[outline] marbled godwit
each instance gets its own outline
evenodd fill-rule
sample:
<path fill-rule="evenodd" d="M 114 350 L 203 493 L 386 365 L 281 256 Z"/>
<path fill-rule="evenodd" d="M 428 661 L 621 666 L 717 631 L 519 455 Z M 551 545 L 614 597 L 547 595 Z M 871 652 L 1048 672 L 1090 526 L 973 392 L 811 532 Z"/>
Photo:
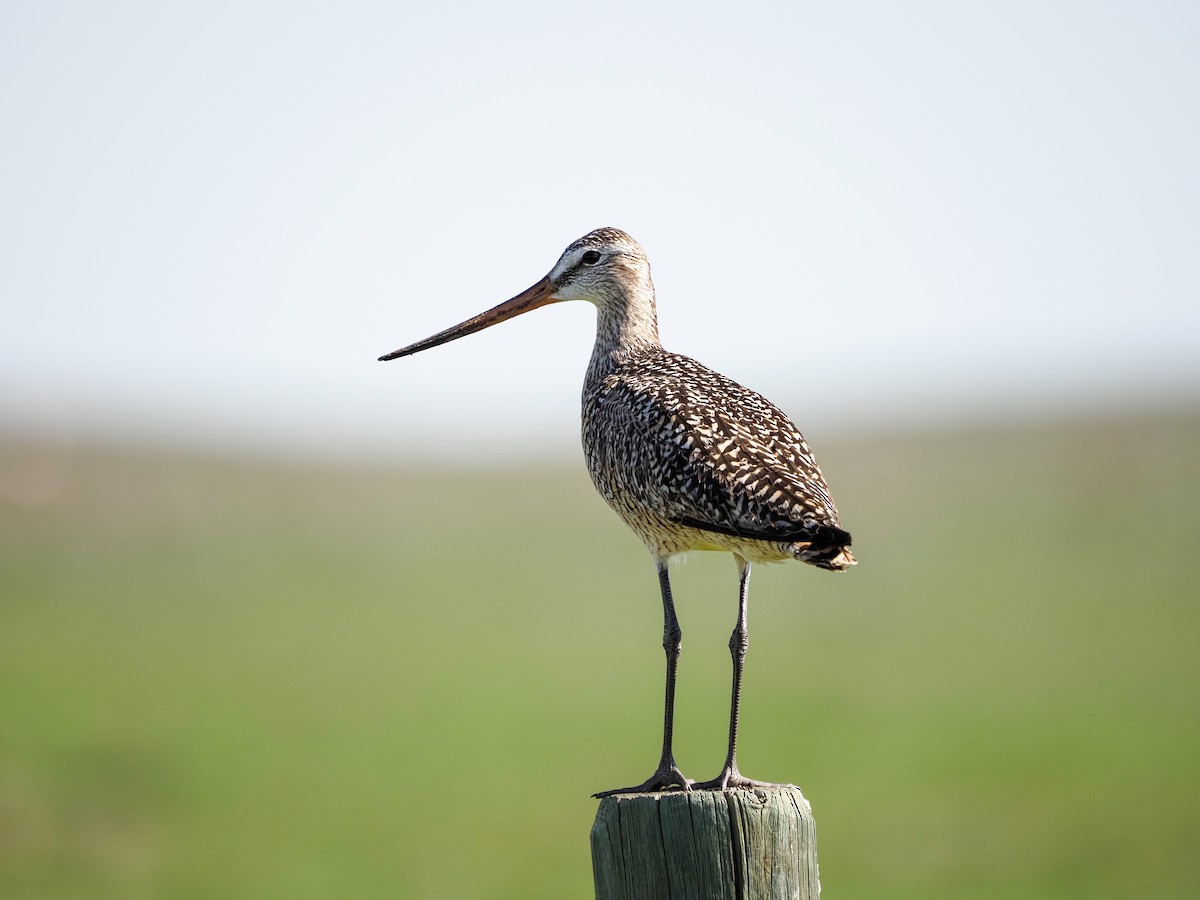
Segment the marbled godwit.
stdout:
<path fill-rule="evenodd" d="M 582 437 L 589 473 L 599 493 L 647 546 L 657 566 L 664 613 L 663 644 L 667 660 L 663 744 L 657 770 L 641 785 L 602 792 L 596 796 L 673 789 L 721 789 L 767 785 L 740 775 L 736 752 L 743 668 L 748 645 L 747 596 L 751 563 L 795 559 L 837 572 L 854 564 L 850 534 L 841 528 L 835 505 L 806 441 L 786 415 L 760 395 L 688 358 L 663 349 L 658 336 L 655 296 L 648 259 L 637 241 L 618 229 L 601 228 L 570 244 L 547 276 L 517 296 L 458 325 L 379 358 L 388 361 L 451 341 L 549 303 L 584 299 L 597 307 L 597 336 L 584 383 Z M 729 643 L 733 662 L 732 697 L 727 757 L 719 776 L 698 784 L 685 777 L 675 763 L 672 746 L 674 695 L 681 634 L 670 587 L 667 562 L 671 556 L 695 549 L 732 552 L 739 568 L 738 620 Z"/>

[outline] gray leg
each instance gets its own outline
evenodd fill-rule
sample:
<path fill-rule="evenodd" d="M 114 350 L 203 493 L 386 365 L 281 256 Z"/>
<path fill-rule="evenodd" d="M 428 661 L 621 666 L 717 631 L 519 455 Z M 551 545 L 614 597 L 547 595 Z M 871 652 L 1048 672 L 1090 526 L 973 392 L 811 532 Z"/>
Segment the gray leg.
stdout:
<path fill-rule="evenodd" d="M 662 755 L 653 775 L 641 785 L 604 791 L 592 796 L 599 797 L 630 793 L 656 792 L 671 788 L 690 790 L 693 782 L 682 775 L 675 763 L 672 750 L 675 691 L 677 665 L 681 650 L 681 629 L 676 616 L 668 575 L 667 559 L 656 559 L 664 613 L 663 647 L 666 655 L 666 677 Z"/>
<path fill-rule="evenodd" d="M 729 642 L 733 666 L 732 694 L 727 758 L 720 774 L 714 780 L 696 784 L 695 789 L 716 790 L 744 787 L 770 787 L 775 785 L 746 778 L 739 773 L 736 760 L 736 746 L 740 713 L 741 692 L 745 658 L 748 648 L 748 627 L 747 623 L 748 589 L 750 574 L 750 564 L 739 556 L 737 560 L 739 568 L 739 605 L 737 621 Z"/>

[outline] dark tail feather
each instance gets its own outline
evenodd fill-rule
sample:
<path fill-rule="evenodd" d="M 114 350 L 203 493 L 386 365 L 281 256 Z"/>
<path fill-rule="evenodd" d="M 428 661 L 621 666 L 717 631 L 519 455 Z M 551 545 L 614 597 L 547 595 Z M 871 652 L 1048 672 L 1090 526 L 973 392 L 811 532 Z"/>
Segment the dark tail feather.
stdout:
<path fill-rule="evenodd" d="M 795 558 L 822 568 L 841 572 L 857 562 L 849 548 L 852 542 L 850 533 L 836 526 L 825 524 L 807 527 L 796 525 L 767 531 L 734 527 L 705 522 L 690 517 L 682 516 L 675 519 L 679 523 L 692 527 L 732 536 L 792 544 Z"/>
<path fill-rule="evenodd" d="M 857 562 L 849 548 L 852 542 L 851 534 L 835 526 L 822 525 L 806 536 L 807 540 L 797 540 L 794 545 L 794 555 L 798 559 L 824 569 L 835 571 L 843 571 Z"/>

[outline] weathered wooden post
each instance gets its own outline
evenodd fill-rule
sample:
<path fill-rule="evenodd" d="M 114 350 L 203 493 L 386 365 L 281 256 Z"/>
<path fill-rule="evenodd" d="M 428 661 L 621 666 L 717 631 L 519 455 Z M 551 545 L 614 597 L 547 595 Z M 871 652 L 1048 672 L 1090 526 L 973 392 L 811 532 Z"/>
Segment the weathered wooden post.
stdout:
<path fill-rule="evenodd" d="M 748 790 L 675 792 L 610 796 L 602 800 L 590 833 L 596 900 L 817 900 L 820 890 L 812 809 L 799 790 L 783 786 Z"/>

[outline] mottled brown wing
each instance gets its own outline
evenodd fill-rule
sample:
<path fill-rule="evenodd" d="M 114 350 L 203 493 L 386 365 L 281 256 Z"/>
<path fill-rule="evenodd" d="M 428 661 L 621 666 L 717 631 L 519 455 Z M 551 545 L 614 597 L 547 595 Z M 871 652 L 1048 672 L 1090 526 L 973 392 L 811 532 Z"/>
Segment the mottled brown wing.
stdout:
<path fill-rule="evenodd" d="M 799 431 L 782 412 L 760 395 L 686 357 L 664 352 L 631 368 L 621 370 L 608 377 L 599 398 L 609 434 L 599 437 L 606 456 L 621 456 L 630 463 L 621 483 L 645 506 L 676 522 L 721 533 L 781 542 L 818 540 L 822 543 L 849 542 L 849 536 L 840 529 L 835 506 L 814 457 Z"/>

